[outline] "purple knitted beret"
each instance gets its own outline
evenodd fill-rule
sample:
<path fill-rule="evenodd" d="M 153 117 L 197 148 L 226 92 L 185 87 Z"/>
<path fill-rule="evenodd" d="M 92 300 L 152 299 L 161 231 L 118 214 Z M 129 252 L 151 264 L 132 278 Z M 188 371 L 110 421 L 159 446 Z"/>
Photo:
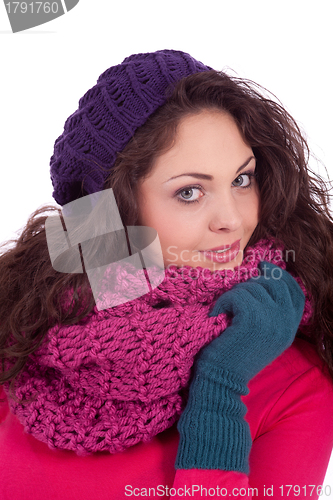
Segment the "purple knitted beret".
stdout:
<path fill-rule="evenodd" d="M 54 151 L 50 161 L 52 183 L 54 188 L 53 196 L 58 204 L 63 205 L 83 196 L 102 190 L 105 182 L 115 161 L 118 152 L 122 150 L 132 137 L 138 127 L 142 126 L 154 111 L 166 102 L 166 91 L 176 82 L 189 75 L 211 69 L 184 52 L 172 50 L 162 50 L 151 53 L 135 54 L 125 58 L 121 64 L 111 67 L 101 74 L 97 82 L 79 101 L 79 108 L 66 120 L 63 133 L 55 140 Z"/>

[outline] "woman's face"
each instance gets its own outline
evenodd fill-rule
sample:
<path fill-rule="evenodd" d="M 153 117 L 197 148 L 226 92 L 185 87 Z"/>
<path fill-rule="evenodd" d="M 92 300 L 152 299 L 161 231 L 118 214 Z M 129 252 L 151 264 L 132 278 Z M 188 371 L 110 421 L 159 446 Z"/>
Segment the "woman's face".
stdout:
<path fill-rule="evenodd" d="M 176 138 L 172 148 L 157 158 L 150 174 L 142 182 L 138 189 L 139 212 L 139 224 L 154 228 L 158 233 L 162 249 L 165 268 L 169 265 L 199 267 L 208 268 L 212 270 L 231 269 L 242 263 L 244 249 L 258 223 L 259 197 L 258 187 L 254 176 L 256 163 L 252 150 L 244 141 L 232 117 L 225 113 L 213 110 L 205 110 L 198 114 L 185 117 L 179 124 Z"/>

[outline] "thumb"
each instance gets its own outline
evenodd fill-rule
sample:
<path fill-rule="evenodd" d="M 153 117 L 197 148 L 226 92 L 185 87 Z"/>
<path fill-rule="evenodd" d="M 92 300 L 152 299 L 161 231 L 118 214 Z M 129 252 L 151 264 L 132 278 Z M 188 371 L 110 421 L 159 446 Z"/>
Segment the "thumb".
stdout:
<path fill-rule="evenodd" d="M 224 313 L 235 316 L 239 312 L 240 308 L 240 304 L 246 299 L 243 296 L 245 291 L 241 289 L 237 284 L 235 287 L 228 291 L 222 294 L 217 300 L 212 310 L 208 316 L 210 317 L 214 316 L 218 316 L 219 314 Z"/>

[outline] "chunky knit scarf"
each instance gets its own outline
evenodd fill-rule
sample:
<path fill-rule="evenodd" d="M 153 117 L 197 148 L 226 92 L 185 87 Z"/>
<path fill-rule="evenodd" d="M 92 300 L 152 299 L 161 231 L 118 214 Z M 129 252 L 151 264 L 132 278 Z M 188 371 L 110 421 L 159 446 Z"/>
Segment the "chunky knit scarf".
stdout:
<path fill-rule="evenodd" d="M 195 268 L 173 266 L 166 270 L 165 280 L 149 293 L 132 301 L 101 311 L 95 309 L 80 322 L 70 326 L 56 326 L 50 329 L 41 346 L 31 355 L 15 390 L 15 398 L 9 398 L 11 408 L 23 425 L 26 431 L 52 448 L 74 450 L 79 456 L 98 451 L 119 452 L 141 441 L 145 442 L 172 425 L 181 413 L 194 359 L 199 350 L 223 332 L 231 320 L 224 314 L 214 317 L 207 317 L 217 298 L 235 285 L 257 275 L 259 262 L 263 260 L 273 263 L 285 269 L 285 263 L 282 259 L 283 248 L 272 241 L 263 240 L 245 252 L 243 263 L 233 270 L 213 271 L 199 267 Z M 306 324 L 311 316 L 311 304 L 307 298 L 301 324 Z M 115 276 L 120 286 L 125 285 L 127 275 L 123 271 L 119 276 Z M 305 292 L 302 281 L 297 279 Z M 131 287 L 136 285 L 132 278 Z"/>

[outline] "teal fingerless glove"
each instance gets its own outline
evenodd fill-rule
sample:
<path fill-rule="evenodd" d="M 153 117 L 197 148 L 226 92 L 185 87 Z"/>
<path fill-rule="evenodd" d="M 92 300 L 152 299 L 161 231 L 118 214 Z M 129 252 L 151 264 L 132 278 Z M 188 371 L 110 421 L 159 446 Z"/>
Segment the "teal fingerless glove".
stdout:
<path fill-rule="evenodd" d="M 240 396 L 248 394 L 247 382 L 281 354 L 294 340 L 303 312 L 305 301 L 304 294 L 295 279 L 287 272 L 267 261 L 259 264 L 260 276 L 239 284 L 218 299 L 210 315 L 215 316 L 221 313 L 233 314 L 232 324 L 223 333 L 200 352 L 194 367 L 193 379 L 190 386 L 188 403 L 178 423 L 180 439 L 175 468 L 180 469 L 220 469 L 249 473 L 248 458 L 252 443 L 249 427 L 244 418 L 246 408 Z"/>

